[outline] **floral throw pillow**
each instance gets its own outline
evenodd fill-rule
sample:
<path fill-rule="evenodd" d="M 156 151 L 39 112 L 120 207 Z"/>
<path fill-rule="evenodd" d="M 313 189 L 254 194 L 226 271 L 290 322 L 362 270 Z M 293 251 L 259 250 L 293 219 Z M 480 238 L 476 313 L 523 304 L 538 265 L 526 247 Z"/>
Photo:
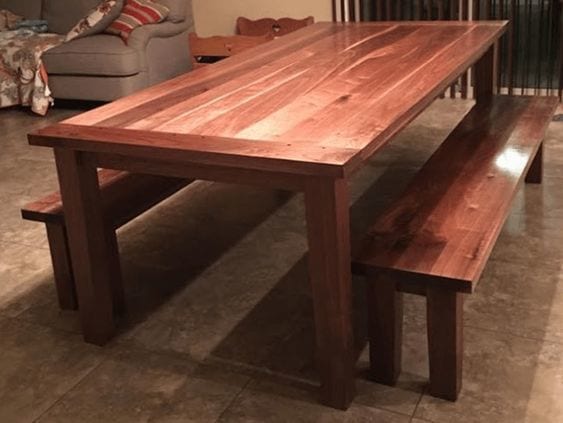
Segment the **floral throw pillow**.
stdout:
<path fill-rule="evenodd" d="M 103 0 L 100 4 L 90 11 L 88 15 L 79 21 L 69 32 L 66 36 L 65 41 L 67 42 L 73 39 L 80 38 L 99 33 L 106 29 L 119 15 L 123 7 L 123 0 Z"/>
<path fill-rule="evenodd" d="M 18 22 L 20 22 L 23 18 L 7 10 L 0 10 L 0 31 L 13 30 Z"/>
<path fill-rule="evenodd" d="M 158 23 L 164 21 L 167 17 L 169 13 L 169 9 L 162 5 L 149 0 L 126 0 L 125 5 L 120 15 L 106 30 L 107 33 L 118 35 L 126 42 L 133 30 L 137 27 L 148 24 Z"/>

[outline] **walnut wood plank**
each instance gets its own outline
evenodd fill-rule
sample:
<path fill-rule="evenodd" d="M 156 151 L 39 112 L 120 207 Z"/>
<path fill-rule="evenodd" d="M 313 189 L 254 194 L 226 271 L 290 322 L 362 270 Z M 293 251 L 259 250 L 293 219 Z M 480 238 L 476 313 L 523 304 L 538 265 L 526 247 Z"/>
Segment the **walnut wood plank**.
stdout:
<path fill-rule="evenodd" d="M 374 81 L 378 80 L 377 75 L 370 74 L 376 66 L 359 66 L 366 72 L 362 75 L 358 75 L 356 63 L 372 63 L 370 55 L 381 56 L 378 65 L 405 52 L 405 43 L 410 50 L 415 37 L 423 35 L 427 43 L 440 33 L 440 29 L 430 28 L 430 34 L 424 34 L 417 26 L 403 27 L 387 25 L 373 28 L 359 27 L 354 31 L 339 33 L 316 43 L 310 48 L 315 54 L 294 64 L 282 73 L 272 75 L 262 87 L 253 85 L 246 90 L 239 90 L 233 96 L 206 104 L 195 98 L 191 102 L 198 105 L 195 110 L 156 128 L 164 131 L 214 134 L 227 130 L 232 137 L 246 127 L 264 119 L 277 110 L 288 105 L 299 105 L 301 100 L 313 101 L 316 106 L 320 100 L 329 101 L 337 99 L 327 95 L 332 84 L 341 86 L 343 82 L 351 81 L 354 88 L 366 82 L 366 75 L 370 75 Z M 293 126 L 296 119 L 300 121 L 317 109 L 310 106 L 308 114 L 304 115 L 289 112 L 284 116 L 286 125 Z M 398 50 L 391 58 L 378 52 L 382 49 L 387 48 L 393 43 L 393 51 Z M 256 134 L 259 139 L 271 139 L 268 133 Z M 190 124 L 195 116 L 199 126 Z M 336 90 L 337 97 L 347 94 Z M 280 103 L 280 96 L 287 98 L 286 102 Z M 333 54 L 323 54 L 329 47 Z M 297 84 L 297 89 L 293 90 L 292 84 Z M 216 94 L 223 87 L 219 87 L 215 90 Z M 460 28 L 461 33 L 468 29 Z M 213 115 L 209 116 L 209 111 L 213 111 Z M 277 62 L 273 66 L 280 67 Z M 224 129 L 225 123 L 230 124 Z"/>
<path fill-rule="evenodd" d="M 472 292 L 501 229 L 518 186 L 535 156 L 557 104 L 556 98 L 496 97 L 487 105 L 475 107 L 434 154 L 398 201 L 378 218 L 360 249 L 354 264 L 358 271 L 367 273 L 371 269 L 392 269 L 409 277 L 415 275 L 411 282 L 423 285 L 445 286 L 464 292 Z"/>
<path fill-rule="evenodd" d="M 386 75 L 395 75 L 392 80 L 387 80 L 385 85 L 379 86 L 379 92 L 373 93 L 373 87 L 360 90 L 340 104 L 331 104 L 282 136 L 291 138 L 299 133 L 304 137 L 299 139 L 312 140 L 316 143 L 329 146 L 335 145 L 361 149 L 363 156 L 368 157 L 384 145 L 422 111 L 452 83 L 465 69 L 485 52 L 503 29 L 497 28 L 498 32 L 491 36 L 489 28 L 479 27 L 472 30 L 459 37 L 455 37 L 447 49 L 441 48 L 433 58 L 413 71 L 396 74 L 394 68 L 387 69 Z M 441 38 L 444 43 L 452 40 L 442 33 Z M 420 45 L 420 49 L 426 48 Z"/>
<path fill-rule="evenodd" d="M 295 159 L 295 144 L 316 144 L 328 147 L 360 150 L 363 157 L 371 155 L 419 113 L 466 69 L 474 63 L 505 31 L 506 23 L 462 23 L 436 22 L 432 24 L 388 23 L 328 24 L 313 25 L 254 49 L 222 62 L 179 78 L 86 114 L 66 121 L 64 128 L 70 132 L 69 126 L 79 126 L 76 131 L 84 132 L 84 126 L 110 126 L 116 130 L 137 129 L 149 130 L 162 145 L 176 142 L 182 134 L 237 139 L 236 150 L 255 149 L 254 140 L 283 144 L 288 141 L 293 146 L 262 161 L 261 168 L 271 165 L 270 171 L 279 171 L 277 162 L 287 154 L 290 161 Z M 119 147 L 120 154 L 125 154 L 137 147 L 118 136 L 107 138 L 104 142 Z M 41 145 L 48 145 L 51 138 L 66 145 L 70 140 L 54 132 L 43 131 Z M 235 154 L 227 149 L 223 152 L 237 161 L 245 154 Z M 216 143 L 200 143 L 200 152 Z M 129 133 L 128 137 L 145 138 L 145 134 Z M 278 149 L 274 144 L 264 144 L 265 149 Z"/>
<path fill-rule="evenodd" d="M 143 119 L 138 117 L 136 121 L 127 124 L 126 128 L 137 129 L 149 129 L 154 130 L 165 124 L 171 127 L 181 120 L 185 122 L 189 116 L 190 127 L 196 127 L 203 122 L 208 121 L 231 109 L 245 100 L 246 95 L 252 98 L 261 98 L 266 93 L 270 93 L 269 98 L 274 97 L 271 92 L 272 87 L 278 87 L 285 81 L 301 75 L 305 72 L 314 73 L 316 69 L 321 72 L 320 66 L 324 67 L 328 64 L 334 62 L 334 57 L 329 55 L 323 56 L 322 52 L 328 49 L 343 51 L 351 44 L 360 42 L 367 37 L 375 37 L 382 33 L 392 30 L 394 26 L 388 25 L 375 28 L 360 28 L 352 34 L 342 32 L 335 32 L 333 36 L 323 38 L 312 43 L 305 48 L 280 57 L 273 61 L 251 70 L 238 77 L 219 85 L 213 86 L 195 98 L 189 98 L 184 101 L 177 102 L 169 107 L 160 109 Z M 337 63 L 348 60 L 350 53 L 346 53 Z M 203 120 L 197 120 L 193 123 L 195 114 L 203 115 Z M 182 133 L 189 133 L 189 127 L 182 127 Z M 203 107 L 210 114 L 201 113 Z M 222 66 L 223 62 L 213 65 Z"/>
<path fill-rule="evenodd" d="M 28 136 L 30 144 L 74 149 L 97 153 L 108 153 L 125 156 L 158 160 L 198 164 L 217 165 L 229 168 L 252 169 L 308 175 L 330 175 L 341 178 L 358 166 L 360 160 L 356 150 L 348 149 L 329 148 L 320 146 L 295 145 L 286 143 L 218 138 L 198 135 L 170 134 L 166 137 L 156 132 L 124 129 L 58 124 L 36 131 Z"/>
<path fill-rule="evenodd" d="M 64 122 L 82 125 L 124 126 L 131 122 L 135 122 L 152 115 L 156 110 L 165 109 L 198 93 L 202 93 L 212 88 L 242 76 L 246 73 L 287 55 L 291 55 L 304 49 L 311 44 L 331 34 L 342 31 L 343 28 L 327 23 L 319 23 L 263 45 L 244 52 L 206 68 L 187 73 L 171 80 L 143 90 L 129 96 L 67 120 Z"/>

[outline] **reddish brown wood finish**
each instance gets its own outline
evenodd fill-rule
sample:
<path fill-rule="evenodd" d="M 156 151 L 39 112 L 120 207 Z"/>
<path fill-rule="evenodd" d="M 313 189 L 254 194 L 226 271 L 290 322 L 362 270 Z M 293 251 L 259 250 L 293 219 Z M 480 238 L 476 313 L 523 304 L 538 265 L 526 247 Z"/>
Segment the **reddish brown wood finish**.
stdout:
<path fill-rule="evenodd" d="M 66 231 L 66 227 L 59 223 L 46 222 L 46 229 L 53 269 L 55 283 L 59 306 L 63 310 L 76 310 L 78 307 L 71 259 Z"/>
<path fill-rule="evenodd" d="M 475 98 L 478 103 L 488 103 L 491 99 L 495 91 L 495 82 L 494 78 L 495 72 L 495 46 L 491 46 L 484 55 L 477 63 L 475 67 Z"/>
<path fill-rule="evenodd" d="M 340 409 L 347 409 L 355 394 L 354 379 L 354 347 L 352 327 L 350 258 L 349 211 L 347 182 L 342 179 L 334 181 L 317 178 L 310 180 L 305 188 L 306 214 L 309 248 L 309 269 L 314 305 L 318 367 L 322 376 L 321 385 L 321 398 L 324 403 Z"/>
<path fill-rule="evenodd" d="M 30 142 L 35 145 L 56 146 L 84 151 L 115 154 L 130 157 L 197 165 L 203 164 L 235 169 L 247 169 L 305 175 L 320 175 L 338 177 L 344 177 L 358 166 L 361 161 L 357 150 L 349 148 L 336 148 L 328 149 L 321 146 L 296 144 L 288 142 L 256 141 L 220 138 L 215 136 L 177 134 L 169 137 L 158 132 L 72 125 L 63 123 L 42 129 L 29 135 Z M 110 152 L 106 149 L 111 146 Z"/>
<path fill-rule="evenodd" d="M 367 304 L 370 309 L 368 314 L 369 318 L 370 362 L 370 373 L 374 381 L 388 385 L 395 385 L 401 371 L 402 349 L 403 303 L 403 295 L 398 289 L 397 280 L 383 273 L 375 277 L 379 280 L 369 280 L 367 288 Z"/>
<path fill-rule="evenodd" d="M 189 184 L 190 180 L 150 175 L 135 174 L 103 168 L 98 174 L 101 196 L 105 219 L 109 223 L 108 236 L 108 246 L 112 249 L 111 262 L 113 278 L 112 284 L 115 310 L 120 313 L 124 308 L 124 302 L 117 242 L 115 230 L 129 221 Z M 62 202 L 60 192 L 54 192 L 39 200 L 26 205 L 22 210 L 22 217 L 28 220 L 44 222 L 46 226 L 58 299 L 60 308 L 64 310 L 77 310 L 78 304 L 67 236 Z"/>
<path fill-rule="evenodd" d="M 98 141 L 96 151 L 112 153 L 117 144 L 124 145 L 124 138 L 137 139 L 140 133 L 131 130 L 149 131 L 163 145 L 171 142 L 186 143 L 184 150 L 191 150 L 195 144 L 232 156 L 231 144 L 237 149 L 255 148 L 256 141 L 294 144 L 287 152 L 294 152 L 301 143 L 304 164 L 310 162 L 309 148 L 323 148 L 327 157 L 341 149 L 354 149 L 363 156 L 370 156 L 418 114 L 489 48 L 505 30 L 504 23 L 441 23 L 402 23 L 320 24 L 311 26 L 253 49 L 251 58 L 244 52 L 205 69 L 199 70 L 66 121 L 74 127 L 72 135 L 79 139 L 88 138 L 97 139 L 96 127 L 113 127 L 118 133 L 108 132 L 104 142 Z M 57 137 L 56 128 L 49 128 L 32 139 L 32 143 L 48 145 Z M 273 160 L 264 153 L 278 147 L 267 145 L 260 153 L 267 160 Z M 209 143 L 205 145 L 202 139 L 194 136 L 205 136 Z M 154 148 L 154 142 L 138 142 Z M 70 147 L 68 136 L 62 144 Z M 67 126 L 61 132 L 72 132 Z M 202 93 L 194 96 L 194 90 Z"/>
<path fill-rule="evenodd" d="M 179 178 L 172 178 L 153 175 L 137 174 L 109 169 L 103 169 L 98 172 L 98 176 L 104 213 L 108 218 L 114 228 L 118 228 L 140 214 L 189 184 L 192 181 Z M 61 196 L 60 192 L 54 192 L 41 199 L 30 203 L 23 207 L 21 212 L 23 219 L 48 223 L 64 224 L 64 215 Z"/>
<path fill-rule="evenodd" d="M 543 177 L 543 143 L 541 143 L 531 165 L 526 175 L 525 182 L 528 183 L 541 184 Z"/>
<path fill-rule="evenodd" d="M 310 275 L 314 296 L 316 331 L 323 401 L 335 407 L 346 408 L 354 396 L 350 287 L 347 177 L 416 116 L 482 56 L 505 31 L 505 22 L 467 23 L 453 22 L 387 23 L 338 24 L 324 23 L 310 26 L 207 67 L 192 72 L 30 135 L 30 144 L 54 147 L 68 154 L 70 171 L 60 173 L 61 181 L 77 172 L 89 175 L 86 169 L 102 166 L 168 175 L 283 187 L 305 191 L 310 252 Z M 69 228 L 73 260 L 75 255 L 83 268 L 76 281 L 94 304 L 99 294 L 101 307 L 108 302 L 103 289 L 110 277 L 95 266 L 102 256 L 107 259 L 107 241 L 96 238 L 93 233 L 103 225 L 98 218 L 79 216 Z M 86 213 L 95 193 L 90 178 L 82 175 L 82 183 L 77 187 L 66 181 L 62 199 L 78 214 Z M 104 320 L 96 325 L 84 316 L 84 328 L 88 339 L 109 339 L 114 328 Z"/>
<path fill-rule="evenodd" d="M 268 18 L 264 18 L 256 20 L 252 20 L 244 17 L 237 18 L 236 26 L 238 34 L 245 36 L 259 36 L 268 35 L 277 36 L 277 37 L 286 35 L 297 30 L 313 24 L 315 19 L 311 16 L 302 19 L 282 18 L 278 19 Z"/>
<path fill-rule="evenodd" d="M 370 315 L 370 354 L 372 370 L 377 381 L 393 385 L 400 367 L 400 327 L 402 320 L 399 291 L 426 295 L 430 370 L 430 392 L 433 396 L 455 401 L 461 389 L 463 348 L 463 292 L 472 292 L 488 259 L 493 246 L 507 217 L 512 200 L 524 176 L 528 173 L 527 179 L 535 181 L 541 173 L 541 147 L 544 134 L 558 103 L 557 98 L 509 97 L 493 97 L 486 101 L 492 85 L 489 80 L 486 85 L 480 85 L 477 105 L 454 130 L 424 166 L 404 193 L 378 218 L 356 255 L 353 266 L 356 271 L 369 275 L 371 285 L 368 296 Z M 491 60 L 489 55 L 480 62 L 490 68 Z"/>
<path fill-rule="evenodd" d="M 434 154 L 399 200 L 377 219 L 354 262 L 357 271 L 368 272 L 372 269 L 392 269 L 407 279 L 416 275 L 410 282 L 425 286 L 446 286 L 450 289 L 468 293 L 472 292 L 501 229 L 518 186 L 536 154 L 557 104 L 557 98 L 497 97 L 487 105 L 475 107 Z"/>
<path fill-rule="evenodd" d="M 463 294 L 442 289 L 429 288 L 426 295 L 427 299 L 427 317 L 430 385 L 429 392 L 432 396 L 452 401 L 456 401 L 462 386 L 463 340 Z"/>
<path fill-rule="evenodd" d="M 114 334 L 115 328 L 112 280 L 116 280 L 112 274 L 112 247 L 107 237 L 107 226 L 104 220 L 96 168 L 85 165 L 80 158 L 80 154 L 71 150 L 55 149 L 55 155 L 62 197 L 66 210 L 74 210 L 65 216 L 75 279 L 83 334 L 86 341 L 98 345 L 104 345 Z"/>

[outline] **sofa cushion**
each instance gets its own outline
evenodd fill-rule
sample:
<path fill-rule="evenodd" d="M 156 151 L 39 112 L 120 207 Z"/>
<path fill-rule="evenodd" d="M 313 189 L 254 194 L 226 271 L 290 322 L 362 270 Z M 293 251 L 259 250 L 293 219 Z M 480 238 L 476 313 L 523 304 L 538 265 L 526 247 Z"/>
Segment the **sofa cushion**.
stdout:
<path fill-rule="evenodd" d="M 99 4 L 101 0 L 43 0 L 43 7 L 42 18 L 47 20 L 50 32 L 61 34 L 65 34 L 69 32 L 71 28 L 81 20 L 88 12 Z M 35 0 L 40 4 L 41 0 Z"/>
<path fill-rule="evenodd" d="M 120 15 L 105 31 L 109 33 L 118 35 L 126 41 L 129 37 L 132 31 L 137 27 L 149 24 L 159 23 L 165 20 L 169 12 L 168 8 L 162 5 L 149 0 L 126 0 L 124 7 Z"/>
<path fill-rule="evenodd" d="M 187 10 L 191 10 L 191 0 L 155 0 L 156 2 L 161 4 L 165 6 L 169 9 L 169 14 L 167 20 L 175 23 L 184 21 L 186 18 Z"/>
<path fill-rule="evenodd" d="M 119 15 L 123 7 L 123 0 L 102 0 L 103 1 L 93 9 L 89 11 L 89 14 L 79 21 L 67 34 L 65 40 L 67 42 L 73 39 L 79 38 L 100 33 L 108 27 Z"/>
<path fill-rule="evenodd" d="M 0 0 L 0 10 L 3 9 L 8 10 L 27 19 L 41 19 L 41 0 Z"/>
<path fill-rule="evenodd" d="M 104 34 L 98 34 L 87 37 L 73 40 L 48 51 L 43 56 L 43 61 L 49 74 L 70 75 L 115 76 L 126 76 L 136 74 L 142 70 L 143 64 L 140 56 L 137 50 L 126 45 L 120 37 Z"/>

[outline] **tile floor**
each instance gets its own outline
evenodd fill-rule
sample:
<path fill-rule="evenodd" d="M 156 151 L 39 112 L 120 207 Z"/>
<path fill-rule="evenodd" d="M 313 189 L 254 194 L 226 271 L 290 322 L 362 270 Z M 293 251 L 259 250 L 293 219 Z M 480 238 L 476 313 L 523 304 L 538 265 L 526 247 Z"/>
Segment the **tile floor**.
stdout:
<path fill-rule="evenodd" d="M 55 299 L 50 261 L 43 226 L 19 219 L 20 206 L 57 188 L 57 181 L 51 151 L 27 146 L 25 135 L 31 130 L 79 112 L 58 107 L 41 119 L 19 109 L 0 110 L 0 422 L 342 422 L 531 422 L 563 422 L 563 122 L 552 123 L 546 142 L 546 177 L 543 186 L 525 186 L 517 196 L 512 212 L 475 295 L 466 300 L 466 350 L 464 391 L 456 404 L 438 400 L 424 394 L 427 377 L 424 302 L 408 296 L 403 374 L 396 388 L 374 384 L 365 379 L 367 364 L 365 350 L 357 366 L 358 396 L 346 413 L 317 404 L 312 335 L 312 311 L 305 264 L 306 243 L 301 196 L 260 189 L 198 182 L 118 231 L 130 314 L 120 324 L 120 334 L 110 345 L 100 348 L 82 343 L 76 312 L 59 312 Z M 372 215 L 396 195 L 470 106 L 469 102 L 441 100 L 418 119 L 356 176 L 352 185 L 352 233 L 360 235 Z M 360 341 L 363 331 L 362 280 L 355 280 L 356 323 Z"/>

